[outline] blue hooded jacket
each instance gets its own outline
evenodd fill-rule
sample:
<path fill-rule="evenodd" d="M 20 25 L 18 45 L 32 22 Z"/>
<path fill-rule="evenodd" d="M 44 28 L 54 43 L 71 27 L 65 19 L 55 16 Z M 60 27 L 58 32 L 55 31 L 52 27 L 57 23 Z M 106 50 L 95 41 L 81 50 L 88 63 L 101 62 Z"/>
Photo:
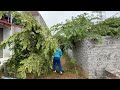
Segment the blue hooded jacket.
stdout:
<path fill-rule="evenodd" d="M 56 57 L 60 58 L 62 54 L 62 53 L 61 49 L 58 49 L 57 47 L 55 54 L 54 52 L 54 57 Z"/>

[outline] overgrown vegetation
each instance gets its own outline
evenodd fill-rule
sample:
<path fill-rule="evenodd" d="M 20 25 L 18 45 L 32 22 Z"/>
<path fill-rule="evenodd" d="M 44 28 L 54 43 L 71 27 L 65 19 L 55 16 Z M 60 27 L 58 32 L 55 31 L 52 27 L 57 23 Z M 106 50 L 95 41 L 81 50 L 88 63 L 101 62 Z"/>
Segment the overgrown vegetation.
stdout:
<path fill-rule="evenodd" d="M 6 64 L 8 73 L 9 72 L 11 72 L 15 73 L 15 76 L 19 78 L 26 78 L 26 75 L 29 73 L 33 75 L 34 77 L 35 78 L 46 74 L 51 70 L 52 66 L 52 57 L 55 49 L 60 44 L 61 45 L 65 46 L 65 50 L 66 49 L 74 47 L 76 42 L 81 41 L 85 39 L 93 39 L 99 41 L 97 42 L 101 42 L 102 40 L 102 36 L 119 36 L 120 34 L 120 17 L 115 17 L 109 18 L 104 21 L 94 24 L 93 21 L 95 19 L 99 17 L 97 17 L 91 16 L 85 13 L 86 14 L 79 15 L 76 17 L 72 17 L 72 19 L 70 20 L 66 20 L 66 23 L 60 23 L 51 27 L 50 31 L 47 29 L 43 29 L 39 22 L 30 14 L 22 13 L 21 14 L 17 12 L 13 11 L 0 11 L 0 18 L 2 18 L 2 15 L 7 14 L 12 14 L 13 18 L 13 23 L 21 26 L 24 29 L 20 32 L 18 32 L 11 36 L 0 44 L 0 49 L 6 48 L 7 44 L 10 48 L 10 51 L 11 49 L 14 53 L 13 54 Z M 76 64 L 75 60 L 70 60 L 69 63 L 70 67 L 68 68 L 74 69 L 76 68 Z M 51 32 L 56 32 L 52 37 Z M 59 44 L 58 45 L 58 40 L 59 42 Z"/>
<path fill-rule="evenodd" d="M 61 59 L 61 60 L 63 63 L 62 59 L 63 60 L 65 61 L 65 65 L 63 67 L 63 71 L 68 72 L 70 71 L 71 73 L 71 71 L 76 72 L 77 71 L 79 67 L 76 60 L 74 58 L 70 58 L 67 53 L 64 53 Z"/>
<path fill-rule="evenodd" d="M 56 25 L 55 25 L 51 28 L 51 32 L 57 32 L 54 34 L 54 38 L 55 37 L 59 39 L 59 43 L 65 46 L 65 49 L 69 48 L 73 48 L 71 47 L 75 46 L 75 44 L 76 42 L 81 41 L 85 39 L 93 39 L 97 41 L 99 42 L 97 43 L 102 43 L 102 36 L 119 36 L 120 34 L 120 17 L 112 17 L 98 23 L 97 24 L 93 23 L 93 20 L 99 17 L 91 16 L 89 15 L 85 13 L 86 14 L 79 15 L 76 17 L 72 17 L 71 20 L 66 20 L 66 23 L 62 24 L 64 23 L 60 23 Z"/>
<path fill-rule="evenodd" d="M 98 34 L 102 36 L 119 36 L 120 34 L 120 17 L 111 17 L 113 18 L 109 18 L 104 21 L 99 23 L 100 24 L 94 25 L 92 26 L 92 30 L 93 32 Z"/>
<path fill-rule="evenodd" d="M 63 71 L 66 73 L 68 73 L 72 75 L 75 75 L 74 78 L 80 79 L 81 78 L 85 78 L 84 74 L 82 73 L 84 73 L 81 67 L 78 65 L 77 60 L 73 59 L 75 58 L 70 58 L 67 53 L 64 53 L 61 59 L 61 62 L 65 61 L 65 64 L 63 66 Z M 64 74 L 64 73 L 63 72 L 63 74 Z M 69 76 L 68 77 L 69 79 Z M 72 78 L 73 78 L 74 77 L 72 77 Z"/>
<path fill-rule="evenodd" d="M 27 73 L 31 73 L 35 78 L 39 76 L 45 75 L 46 74 L 51 70 L 52 66 L 52 60 L 54 51 L 57 46 L 58 48 L 58 44 L 57 39 L 53 38 L 49 30 L 48 29 L 44 29 L 42 28 L 40 23 L 30 14 L 29 15 L 23 12 L 24 13 L 19 14 L 18 12 L 12 11 L 0 11 L 0 16 L 4 15 L 5 14 L 12 14 L 16 21 L 17 21 L 17 25 L 19 25 L 23 27 L 23 30 L 20 32 L 18 32 L 11 36 L 7 39 L 0 43 L 0 49 L 2 49 L 6 47 L 7 44 L 14 53 L 13 54 L 6 64 L 8 73 L 9 72 L 13 72 L 15 73 L 17 78 L 26 78 Z"/>

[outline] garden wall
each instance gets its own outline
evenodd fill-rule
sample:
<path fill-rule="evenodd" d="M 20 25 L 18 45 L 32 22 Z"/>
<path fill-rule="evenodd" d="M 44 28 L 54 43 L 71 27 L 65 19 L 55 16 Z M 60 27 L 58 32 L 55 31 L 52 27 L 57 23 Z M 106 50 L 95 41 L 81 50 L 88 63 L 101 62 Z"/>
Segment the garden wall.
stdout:
<path fill-rule="evenodd" d="M 104 78 L 103 76 L 105 69 L 107 66 L 112 64 L 112 66 L 116 67 L 114 68 L 120 69 L 120 38 L 116 37 L 112 38 L 114 37 L 103 37 L 103 39 L 102 44 L 98 44 L 96 41 L 92 40 L 85 40 L 81 42 L 77 42 L 74 48 L 73 49 L 68 51 L 68 55 L 72 58 L 73 56 L 78 62 L 78 63 L 83 69 L 85 73 L 85 76 L 90 79 L 95 79 Z M 111 66 L 110 68 L 112 68 Z"/>

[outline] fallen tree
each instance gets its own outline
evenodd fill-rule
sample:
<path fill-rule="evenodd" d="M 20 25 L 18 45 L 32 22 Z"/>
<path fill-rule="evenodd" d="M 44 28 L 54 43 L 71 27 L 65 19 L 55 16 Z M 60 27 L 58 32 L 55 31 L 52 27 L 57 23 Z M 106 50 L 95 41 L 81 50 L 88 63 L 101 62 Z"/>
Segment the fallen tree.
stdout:
<path fill-rule="evenodd" d="M 51 69 L 52 67 L 52 58 L 55 49 L 58 45 L 57 40 L 54 38 L 52 36 L 50 32 L 47 28 L 45 29 L 43 29 L 40 23 L 30 14 L 29 15 L 25 13 L 20 14 L 20 13 L 13 11 L 0 11 L 0 16 L 2 16 L 4 14 L 12 14 L 15 19 L 17 23 L 17 25 L 21 25 L 24 29 L 20 32 L 18 32 L 11 36 L 7 39 L 0 43 L 0 49 L 2 49 L 6 47 L 6 45 L 8 45 L 10 50 L 14 51 L 13 52 L 13 54 L 11 57 L 6 63 L 6 67 L 8 72 L 13 72 L 15 73 L 17 78 L 26 78 L 26 75 L 29 73 L 33 75 L 35 77 L 33 78 L 47 74 Z"/>

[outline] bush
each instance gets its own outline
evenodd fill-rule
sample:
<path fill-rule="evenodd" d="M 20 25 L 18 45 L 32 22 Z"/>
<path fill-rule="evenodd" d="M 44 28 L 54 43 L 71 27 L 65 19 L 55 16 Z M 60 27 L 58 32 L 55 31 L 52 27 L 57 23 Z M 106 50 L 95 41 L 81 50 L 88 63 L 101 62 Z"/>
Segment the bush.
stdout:
<path fill-rule="evenodd" d="M 77 61 L 76 60 L 72 58 L 73 59 L 68 60 L 68 68 L 71 70 L 76 70 L 77 65 Z"/>
<path fill-rule="evenodd" d="M 8 44 L 10 51 L 11 49 L 14 53 L 13 54 L 6 64 L 8 72 L 12 72 L 16 74 L 14 75 L 18 77 L 16 78 L 24 78 L 28 77 L 25 75 L 28 73 L 33 74 L 33 76 L 38 77 L 46 74 L 50 71 L 52 63 L 53 54 L 55 50 L 58 45 L 57 39 L 53 38 L 48 28 L 42 28 L 41 24 L 32 16 L 25 13 L 18 15 L 18 12 L 12 11 L 10 13 L 17 19 L 15 20 L 21 21 L 16 23 L 19 23 L 24 29 L 20 32 L 18 32 L 14 34 L 7 39 L 0 43 L 0 49 L 4 49 Z M 6 12 L 1 11 L 0 14 L 1 15 L 4 13 L 8 13 L 6 10 Z"/>

